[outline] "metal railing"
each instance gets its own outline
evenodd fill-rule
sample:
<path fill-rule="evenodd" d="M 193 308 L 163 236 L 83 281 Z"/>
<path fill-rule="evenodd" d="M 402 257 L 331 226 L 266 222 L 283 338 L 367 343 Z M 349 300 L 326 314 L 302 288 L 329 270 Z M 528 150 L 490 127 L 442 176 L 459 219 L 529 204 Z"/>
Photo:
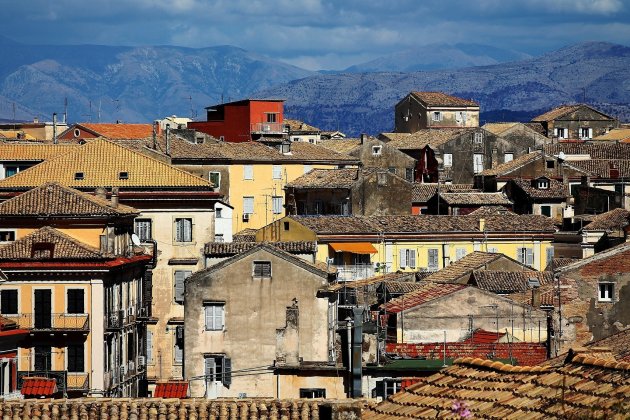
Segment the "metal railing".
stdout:
<path fill-rule="evenodd" d="M 88 373 L 73 373 L 69 372 L 67 375 L 67 390 L 89 390 L 89 377 Z"/>
<path fill-rule="evenodd" d="M 251 125 L 251 132 L 256 133 L 283 133 L 284 128 L 284 124 L 278 123 L 255 123 Z"/>
<path fill-rule="evenodd" d="M 374 268 L 372 264 L 359 264 L 355 265 L 334 265 L 337 270 L 337 281 L 353 281 L 368 278 L 374 276 Z"/>
<path fill-rule="evenodd" d="M 52 331 L 56 330 L 65 331 L 73 331 L 71 330 L 85 331 L 89 330 L 89 314 L 83 314 L 58 313 L 46 314 L 24 313 L 15 315 L 2 315 L 16 323 L 20 328 L 33 330 Z"/>

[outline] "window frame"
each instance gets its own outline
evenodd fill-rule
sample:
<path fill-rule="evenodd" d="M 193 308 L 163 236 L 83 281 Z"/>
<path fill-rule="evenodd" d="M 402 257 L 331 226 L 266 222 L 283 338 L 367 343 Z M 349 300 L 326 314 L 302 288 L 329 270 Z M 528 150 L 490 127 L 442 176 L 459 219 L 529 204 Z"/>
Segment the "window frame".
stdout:
<path fill-rule="evenodd" d="M 153 239 L 152 230 L 152 219 L 148 218 L 138 218 L 134 220 L 134 232 L 142 243 L 145 243 Z M 148 236 L 140 233 L 139 225 L 144 223 L 148 224 Z M 146 226 L 144 229 L 146 230 Z"/>
<path fill-rule="evenodd" d="M 0 229 L 0 243 L 3 243 L 14 242 L 16 239 L 17 234 L 16 229 Z M 4 240 L 1 239 L 5 236 L 5 234 L 8 239 Z"/>
<path fill-rule="evenodd" d="M 173 365 L 179 365 L 183 364 L 184 344 L 184 334 L 185 334 L 183 325 L 176 325 L 174 329 L 173 344 Z M 179 331 L 181 331 L 182 338 L 177 338 L 180 334 Z"/>
<path fill-rule="evenodd" d="M 435 271 L 439 270 L 439 249 L 437 248 L 429 248 L 427 251 L 427 269 L 430 271 Z M 433 260 L 436 263 L 432 264 Z M 434 254 L 433 256 L 431 255 Z"/>
<path fill-rule="evenodd" d="M 376 145 L 372 146 L 372 156 L 381 156 L 382 154 L 382 145 Z"/>
<path fill-rule="evenodd" d="M 250 215 L 254 214 L 255 208 L 255 197 L 253 196 L 243 196 L 243 215 L 248 214 L 246 215 Z M 250 201 L 251 199 L 251 211 L 248 211 L 250 206 L 246 205 L 246 203 Z"/>
<path fill-rule="evenodd" d="M 66 290 L 66 314 L 86 314 L 85 310 L 86 308 L 86 292 L 84 288 L 72 287 L 68 287 Z M 70 293 L 79 291 L 81 292 L 80 306 L 75 309 L 71 310 L 71 302 L 76 305 L 79 301 L 76 296 L 71 299 Z M 82 309 L 82 311 L 78 311 L 78 309 Z"/>
<path fill-rule="evenodd" d="M 74 343 L 66 345 L 66 368 L 67 372 L 76 373 L 85 373 L 86 364 L 85 343 Z M 80 356 L 80 365 L 77 356 Z M 71 349 L 73 354 L 71 354 Z"/>
<path fill-rule="evenodd" d="M 243 165 L 243 180 L 254 180 L 254 166 L 250 164 L 247 164 Z"/>
<path fill-rule="evenodd" d="M 271 279 L 273 275 L 273 269 L 272 264 L 270 260 L 256 260 L 252 262 L 252 277 L 255 279 Z M 257 267 L 262 267 L 267 264 L 269 268 L 268 271 L 268 275 L 266 275 L 264 267 L 258 270 L 257 271 Z M 256 272 L 259 271 L 261 273 L 259 274 Z"/>
<path fill-rule="evenodd" d="M 530 267 L 534 267 L 535 256 L 534 253 L 534 248 L 526 247 L 517 247 L 517 261 L 524 265 Z M 531 263 L 529 262 L 531 259 Z"/>
<path fill-rule="evenodd" d="M 512 152 L 505 152 L 504 155 L 504 163 L 506 163 L 510 162 L 514 160 L 514 153 Z M 509 156 L 509 160 L 508 158 Z"/>
<path fill-rule="evenodd" d="M 326 389 L 324 388 L 299 388 L 299 394 L 301 399 L 320 399 L 318 398 L 325 399 L 326 397 Z"/>
<path fill-rule="evenodd" d="M 444 153 L 443 166 L 446 167 L 452 167 L 453 161 L 453 157 L 452 153 Z"/>
<path fill-rule="evenodd" d="M 281 214 L 283 213 L 284 203 L 284 197 L 280 196 L 272 196 L 272 214 L 277 215 L 277 214 Z"/>
<path fill-rule="evenodd" d="M 480 153 L 474 153 L 473 156 L 473 173 L 476 174 L 483 172 L 484 168 L 484 154 Z"/>
<path fill-rule="evenodd" d="M 185 283 L 186 279 L 190 277 L 194 273 L 190 270 L 173 270 L 173 301 L 177 304 L 183 305 L 184 303 L 185 287 Z M 178 275 L 183 277 L 181 281 L 181 293 L 178 292 Z M 184 274 L 178 274 L 182 272 Z M 179 297 L 181 294 L 181 300 Z"/>
<path fill-rule="evenodd" d="M 19 288 L 13 289 L 4 289 L 0 290 L 0 314 L 5 315 L 16 315 L 20 313 Z M 11 299 L 7 292 L 15 292 L 15 302 L 9 301 L 8 305 L 12 306 L 15 305 L 15 312 L 5 312 L 3 309 L 3 302 L 5 302 L 5 299 Z M 7 298 L 4 297 L 5 293 L 7 293 Z M 10 307 L 6 309 L 11 309 Z"/>
<path fill-rule="evenodd" d="M 598 298 L 598 302 L 611 303 L 615 301 L 615 283 L 611 282 L 598 282 L 597 294 Z M 603 294 L 607 295 L 604 298 Z"/>
<path fill-rule="evenodd" d="M 174 217 L 174 230 L 175 228 L 174 237 L 174 242 L 179 243 L 193 243 L 193 233 L 194 219 L 191 217 Z M 189 221 L 189 227 L 186 226 L 186 221 Z M 182 232 L 180 235 L 180 224 L 182 224 L 181 231 Z M 188 233 L 188 235 L 185 234 Z"/>
<path fill-rule="evenodd" d="M 225 302 L 203 302 L 204 310 L 204 331 L 225 331 Z M 208 322 L 209 318 L 209 308 L 212 308 L 212 314 L 210 314 L 212 321 L 210 324 Z M 216 320 L 219 319 L 219 325 L 217 325 Z M 219 307 L 221 311 L 217 311 Z"/>
<path fill-rule="evenodd" d="M 417 253 L 416 249 L 410 248 L 400 248 L 399 251 L 399 268 L 404 268 L 417 269 Z"/>
<path fill-rule="evenodd" d="M 443 119 L 443 115 L 441 111 L 432 111 L 431 118 L 432 116 L 432 121 L 437 122 L 441 122 Z"/>
<path fill-rule="evenodd" d="M 217 171 L 209 171 L 208 174 L 208 180 L 214 184 L 214 188 L 215 188 L 219 189 L 221 186 L 221 172 Z M 213 177 L 217 178 L 217 181 L 215 182 L 213 181 Z"/>
<path fill-rule="evenodd" d="M 282 178 L 282 165 L 278 165 L 274 164 L 273 166 L 272 164 L 272 179 L 277 180 L 281 180 Z"/>

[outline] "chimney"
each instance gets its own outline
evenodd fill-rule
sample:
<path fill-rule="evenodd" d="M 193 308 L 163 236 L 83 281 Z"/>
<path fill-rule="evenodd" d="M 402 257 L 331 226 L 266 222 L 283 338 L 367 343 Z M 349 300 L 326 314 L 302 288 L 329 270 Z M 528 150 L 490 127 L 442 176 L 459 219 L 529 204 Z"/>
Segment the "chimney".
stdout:
<path fill-rule="evenodd" d="M 167 156 L 170 156 L 170 124 L 166 124 L 165 136 L 166 144 L 166 151 L 165 151 Z"/>
<path fill-rule="evenodd" d="M 479 221 L 479 230 L 483 232 L 485 229 L 485 218 L 480 218 Z"/>
<path fill-rule="evenodd" d="M 112 188 L 111 197 L 111 204 L 113 208 L 117 208 L 119 203 L 119 195 L 118 197 L 119 192 L 118 187 L 114 187 Z"/>
<path fill-rule="evenodd" d="M 365 144 L 365 141 L 366 143 L 368 137 L 367 134 L 363 133 L 360 136 L 360 144 Z"/>
<path fill-rule="evenodd" d="M 159 122 L 156 121 L 153 125 L 152 130 L 152 138 L 153 144 L 152 146 L 155 151 L 157 148 L 157 132 L 159 129 Z"/>
<path fill-rule="evenodd" d="M 95 190 L 95 196 L 98 198 L 105 200 L 106 198 L 106 189 L 103 187 L 97 187 Z"/>
<path fill-rule="evenodd" d="M 53 125 L 53 144 L 57 144 L 58 143 L 57 136 L 57 113 L 53 113 L 52 119 Z"/>
<path fill-rule="evenodd" d="M 292 305 L 286 308 L 286 324 L 284 328 L 278 329 L 276 331 L 276 364 L 292 366 L 297 366 L 300 364 L 299 349 L 299 311 L 297 299 L 294 298 Z"/>
<path fill-rule="evenodd" d="M 33 119 L 33 123 L 37 124 L 38 122 L 39 124 L 39 120 L 38 117 L 34 117 Z"/>
<path fill-rule="evenodd" d="M 539 308 L 541 303 L 541 292 L 539 287 L 536 287 L 532 288 L 532 307 L 537 308 Z"/>

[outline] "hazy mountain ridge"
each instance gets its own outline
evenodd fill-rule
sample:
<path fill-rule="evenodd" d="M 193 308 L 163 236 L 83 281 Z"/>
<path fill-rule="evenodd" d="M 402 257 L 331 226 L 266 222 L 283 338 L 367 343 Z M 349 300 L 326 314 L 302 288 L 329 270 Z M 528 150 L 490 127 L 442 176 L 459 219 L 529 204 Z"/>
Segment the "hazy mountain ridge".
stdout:
<path fill-rule="evenodd" d="M 283 97 L 287 99 L 285 107 L 287 114 L 306 121 L 323 129 L 340 129 L 352 135 L 362 132 L 375 133 L 392 130 L 393 126 L 393 106 L 411 90 L 442 91 L 479 101 L 483 115 L 491 115 L 494 122 L 501 113 L 528 117 L 563 103 L 585 102 L 605 108 L 612 114 L 617 114 L 623 119 L 628 117 L 628 106 L 630 99 L 630 47 L 600 42 L 591 42 L 571 46 L 531 59 L 494 65 L 461 69 L 404 73 L 376 73 L 325 75 L 313 76 L 261 92 L 258 96 Z"/>

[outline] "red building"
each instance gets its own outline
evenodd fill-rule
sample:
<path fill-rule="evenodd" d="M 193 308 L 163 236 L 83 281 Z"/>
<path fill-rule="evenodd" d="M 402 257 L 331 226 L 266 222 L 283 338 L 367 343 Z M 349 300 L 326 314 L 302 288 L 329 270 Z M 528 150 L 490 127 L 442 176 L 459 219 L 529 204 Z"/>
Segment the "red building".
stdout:
<path fill-rule="evenodd" d="M 267 138 L 282 138 L 284 133 L 283 114 L 283 100 L 265 99 L 246 99 L 239 101 L 221 104 L 206 108 L 207 114 L 207 121 L 193 122 L 188 123 L 188 128 L 203 132 L 228 142 L 242 142 Z"/>

